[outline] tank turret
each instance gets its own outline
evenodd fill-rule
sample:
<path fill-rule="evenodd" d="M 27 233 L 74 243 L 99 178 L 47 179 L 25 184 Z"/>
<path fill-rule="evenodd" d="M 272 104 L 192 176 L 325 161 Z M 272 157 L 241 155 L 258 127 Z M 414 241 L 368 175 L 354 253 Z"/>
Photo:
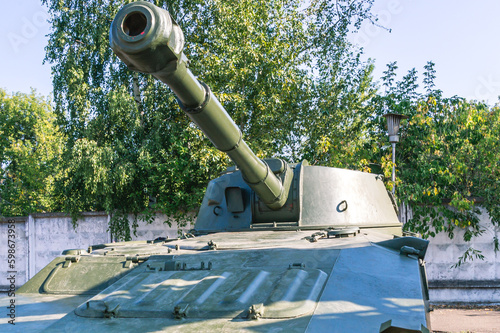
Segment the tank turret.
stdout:
<path fill-rule="evenodd" d="M 167 11 L 149 3 L 139 1 L 124 6 L 115 17 L 110 29 L 110 44 L 115 53 L 131 70 L 150 74 L 170 87 L 177 97 L 180 107 L 200 128 L 218 149 L 226 153 L 237 166 L 232 172 L 212 181 L 209 185 L 196 224 L 197 231 L 240 230 L 267 226 L 266 223 L 272 223 L 274 227 L 300 227 L 370 225 L 401 227 L 380 178 L 358 172 L 313 166 L 308 166 L 306 162 L 290 165 L 279 159 L 261 160 L 255 156 L 243 139 L 241 132 L 206 84 L 199 82 L 188 67 L 189 62 L 183 52 L 184 36 L 179 26 Z"/>

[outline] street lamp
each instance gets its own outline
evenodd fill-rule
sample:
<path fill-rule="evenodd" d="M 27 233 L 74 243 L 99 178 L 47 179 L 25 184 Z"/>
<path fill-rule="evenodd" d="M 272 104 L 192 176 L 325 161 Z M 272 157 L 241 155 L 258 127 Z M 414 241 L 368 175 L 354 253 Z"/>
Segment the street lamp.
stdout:
<path fill-rule="evenodd" d="M 409 117 L 403 115 L 392 113 L 388 113 L 382 116 L 386 117 L 387 122 L 389 137 L 389 141 L 392 146 L 392 163 L 393 161 L 392 178 L 393 186 L 392 193 L 394 196 L 395 192 L 395 161 L 396 143 L 399 142 L 399 137 L 398 133 L 400 125 L 400 121 Z"/>

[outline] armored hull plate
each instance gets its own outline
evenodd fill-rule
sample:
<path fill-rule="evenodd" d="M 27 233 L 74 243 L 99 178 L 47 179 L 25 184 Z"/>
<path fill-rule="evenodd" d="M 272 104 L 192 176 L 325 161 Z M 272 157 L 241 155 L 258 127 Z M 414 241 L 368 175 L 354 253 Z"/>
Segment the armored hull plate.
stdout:
<path fill-rule="evenodd" d="M 401 254 L 393 249 L 377 245 L 382 241 L 387 241 L 391 237 L 369 230 L 362 231 L 356 237 L 340 238 L 320 238 L 315 242 L 310 241 L 311 232 L 268 232 L 265 238 L 261 232 L 242 232 L 213 234 L 162 244 L 165 249 L 173 247 L 169 254 L 152 256 L 131 270 L 128 274 L 93 297 L 78 296 L 79 306 L 65 306 L 67 314 L 59 320 L 45 323 L 46 332 L 111 332 L 134 331 L 161 332 L 194 331 L 198 332 L 251 331 L 316 332 L 320 331 L 343 332 L 377 332 L 383 323 L 392 320 L 393 325 L 420 331 L 421 325 L 427 326 L 423 284 L 420 278 L 418 258 Z M 22 316 L 41 316 L 51 311 L 51 303 L 41 306 L 38 299 L 48 296 L 41 294 L 26 294 L 23 299 L 28 303 L 18 305 L 19 331 L 43 331 L 43 326 L 23 325 Z M 210 242 L 217 244 L 217 250 L 210 250 L 201 244 Z M 249 244 L 254 244 L 254 248 L 249 249 Z"/>

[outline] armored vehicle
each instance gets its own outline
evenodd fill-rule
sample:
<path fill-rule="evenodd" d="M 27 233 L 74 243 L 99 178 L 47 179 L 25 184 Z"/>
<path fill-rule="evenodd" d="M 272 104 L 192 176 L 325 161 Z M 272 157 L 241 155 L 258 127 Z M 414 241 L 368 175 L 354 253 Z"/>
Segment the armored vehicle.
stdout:
<path fill-rule="evenodd" d="M 18 314 L 29 313 L 33 320 L 21 321 L 15 327 L 22 331 L 73 332 L 230 332 L 234 331 L 269 332 L 428 332 L 427 306 L 428 294 L 424 263 L 427 241 L 404 235 L 393 204 L 380 176 L 362 172 L 310 165 L 305 161 L 291 165 L 280 159 L 259 159 L 247 146 L 240 131 L 206 84 L 198 81 L 188 67 L 188 61 L 183 52 L 184 38 L 181 29 L 168 12 L 149 3 L 139 1 L 123 6 L 111 24 L 110 41 L 112 49 L 132 70 L 150 74 L 170 87 L 176 95 L 182 110 L 196 123 L 217 148 L 228 155 L 235 165 L 209 183 L 192 233 L 181 238 L 94 245 L 86 250 L 67 250 L 18 290 Z"/>

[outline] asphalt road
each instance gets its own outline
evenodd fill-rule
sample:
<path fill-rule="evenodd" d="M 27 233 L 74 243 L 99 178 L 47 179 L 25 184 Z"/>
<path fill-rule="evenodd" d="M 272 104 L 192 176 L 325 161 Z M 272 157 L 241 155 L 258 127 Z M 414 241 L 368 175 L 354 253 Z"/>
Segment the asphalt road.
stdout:
<path fill-rule="evenodd" d="M 431 318 L 431 327 L 433 332 L 438 332 L 483 333 L 500 333 L 500 306 L 495 306 L 493 307 L 469 308 L 447 308 L 443 307 L 434 309 L 430 314 Z"/>

